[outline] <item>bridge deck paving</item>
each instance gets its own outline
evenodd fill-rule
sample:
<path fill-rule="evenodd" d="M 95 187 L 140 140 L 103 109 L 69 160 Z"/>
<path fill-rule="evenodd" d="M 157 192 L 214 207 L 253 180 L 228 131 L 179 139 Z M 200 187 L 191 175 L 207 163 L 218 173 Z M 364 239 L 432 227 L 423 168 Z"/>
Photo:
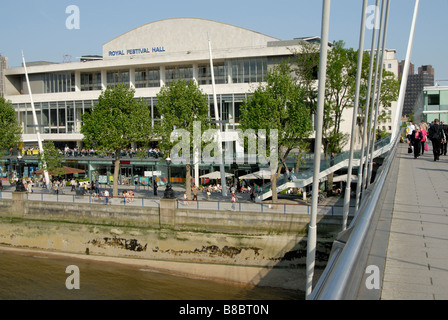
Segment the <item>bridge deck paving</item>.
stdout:
<path fill-rule="evenodd" d="M 398 152 L 399 170 L 396 193 L 382 286 L 381 299 L 386 300 L 443 300 L 448 299 L 448 156 L 441 156 L 439 161 L 435 162 L 431 151 L 416 159 L 407 153 L 407 145 L 401 145 Z"/>

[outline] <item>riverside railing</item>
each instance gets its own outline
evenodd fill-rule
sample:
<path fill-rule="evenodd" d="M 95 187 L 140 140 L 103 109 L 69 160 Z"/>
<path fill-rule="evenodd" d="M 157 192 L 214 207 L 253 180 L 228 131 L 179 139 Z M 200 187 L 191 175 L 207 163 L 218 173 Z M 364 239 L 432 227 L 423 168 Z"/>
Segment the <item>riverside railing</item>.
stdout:
<path fill-rule="evenodd" d="M 176 199 L 176 209 L 201 210 L 221 212 L 223 211 L 243 213 L 245 212 L 258 213 L 292 214 L 305 215 L 310 215 L 312 206 L 304 204 L 276 203 L 277 204 L 267 203 L 241 202 L 232 203 L 229 201 L 207 201 L 201 200 L 197 201 Z M 110 205 L 114 206 L 133 207 L 149 207 L 160 208 L 160 199 L 140 198 L 107 197 L 102 196 L 61 194 L 37 193 L 26 193 L 26 201 L 67 203 L 80 204 Z M 343 216 L 343 207 L 339 206 L 323 205 L 318 208 L 318 215 L 323 216 Z M 0 199 L 12 200 L 12 192 L 0 192 Z"/>
<path fill-rule="evenodd" d="M 386 191 L 384 187 L 388 184 L 388 177 L 398 148 L 399 136 L 397 136 L 390 150 L 377 174 L 376 181 L 365 191 L 369 194 L 363 201 L 359 209 L 347 230 L 339 235 L 333 246 L 333 250 L 326 268 L 319 280 L 310 297 L 310 300 L 338 300 L 355 299 L 362 285 L 362 279 L 366 272 L 366 262 L 371 247 L 375 227 L 374 222 L 378 221 L 380 202 Z"/>
<path fill-rule="evenodd" d="M 115 197 L 109 196 L 109 197 L 89 195 L 79 195 L 44 193 L 26 193 L 26 201 L 53 202 L 67 203 L 80 204 L 96 204 L 120 206 L 143 207 L 160 207 L 160 203 L 157 199 L 143 198 L 135 198 Z M 0 192 L 0 199 L 12 200 L 12 192 Z"/>
<path fill-rule="evenodd" d="M 176 200 L 176 208 L 179 209 L 198 210 L 223 211 L 227 211 L 245 213 L 243 212 L 260 213 L 293 214 L 311 215 L 311 206 L 303 204 L 269 203 L 238 202 L 232 203 L 229 201 L 202 201 L 180 200 Z M 318 215 L 325 216 L 343 216 L 343 207 L 336 206 L 324 205 L 319 207 L 318 211 Z"/>

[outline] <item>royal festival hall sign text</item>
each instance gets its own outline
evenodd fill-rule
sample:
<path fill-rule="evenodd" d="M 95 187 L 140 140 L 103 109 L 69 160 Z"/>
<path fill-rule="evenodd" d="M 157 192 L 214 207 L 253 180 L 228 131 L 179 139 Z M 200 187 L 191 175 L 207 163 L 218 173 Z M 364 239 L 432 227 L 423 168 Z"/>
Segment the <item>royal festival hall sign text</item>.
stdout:
<path fill-rule="evenodd" d="M 135 55 L 148 54 L 155 53 L 159 53 L 166 52 L 165 48 L 163 47 L 155 47 L 151 48 L 145 48 L 133 49 L 121 50 L 109 51 L 109 56 L 116 56 Z"/>

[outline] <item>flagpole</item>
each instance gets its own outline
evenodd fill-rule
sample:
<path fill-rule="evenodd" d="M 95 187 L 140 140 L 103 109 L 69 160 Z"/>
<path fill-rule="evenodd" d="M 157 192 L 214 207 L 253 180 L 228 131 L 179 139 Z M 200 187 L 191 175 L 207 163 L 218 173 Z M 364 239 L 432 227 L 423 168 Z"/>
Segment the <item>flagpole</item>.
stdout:
<path fill-rule="evenodd" d="M 209 46 L 210 63 L 213 92 L 214 103 L 215 119 L 217 124 L 218 132 L 218 148 L 220 156 L 220 169 L 221 177 L 222 194 L 225 198 L 227 195 L 226 179 L 224 165 L 224 157 L 222 145 L 221 125 L 217 100 L 214 68 L 211 42 L 209 33 L 207 33 Z"/>
<path fill-rule="evenodd" d="M 42 155 L 42 163 L 47 190 L 49 187 L 49 176 L 44 158 L 44 153 L 43 146 L 41 138 L 39 126 L 35 109 L 30 83 L 28 74 L 24 55 L 22 50 L 22 55 L 23 65 L 25 72 L 25 73 L 30 100 L 31 105 L 34 124 L 35 130 L 37 137 L 38 145 L 40 154 Z"/>

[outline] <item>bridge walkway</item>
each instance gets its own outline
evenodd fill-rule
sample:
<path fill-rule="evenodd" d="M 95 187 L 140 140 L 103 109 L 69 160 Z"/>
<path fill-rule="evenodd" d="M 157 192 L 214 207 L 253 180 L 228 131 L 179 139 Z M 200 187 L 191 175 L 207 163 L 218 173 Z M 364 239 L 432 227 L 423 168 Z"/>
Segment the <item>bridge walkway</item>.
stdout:
<path fill-rule="evenodd" d="M 395 199 L 393 201 L 393 212 L 390 227 L 390 231 L 382 283 L 381 300 L 443 300 L 448 299 L 448 156 L 441 156 L 440 161 L 434 162 L 432 149 L 417 159 L 407 153 L 407 148 L 406 144 L 400 144 L 397 154 L 398 168 L 398 174 Z"/>

